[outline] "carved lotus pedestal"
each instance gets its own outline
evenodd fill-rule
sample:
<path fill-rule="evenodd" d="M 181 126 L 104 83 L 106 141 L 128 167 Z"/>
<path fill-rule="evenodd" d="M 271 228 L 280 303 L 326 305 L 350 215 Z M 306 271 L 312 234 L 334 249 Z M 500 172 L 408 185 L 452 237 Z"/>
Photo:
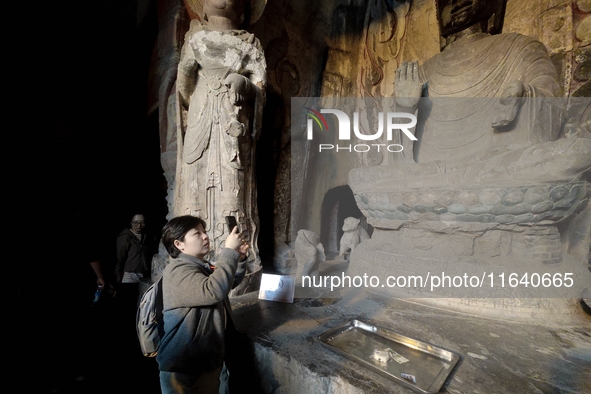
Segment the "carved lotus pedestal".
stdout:
<path fill-rule="evenodd" d="M 346 275 L 376 277 L 367 289 L 410 301 L 494 318 L 540 322 L 576 320 L 588 318 L 579 306 L 578 299 L 584 288 L 591 285 L 591 274 L 588 269 L 587 258 L 589 243 L 591 185 L 585 181 L 522 185 L 496 185 L 472 187 L 443 187 L 355 193 L 357 204 L 374 228 L 372 238 L 360 244 L 353 255 Z"/>

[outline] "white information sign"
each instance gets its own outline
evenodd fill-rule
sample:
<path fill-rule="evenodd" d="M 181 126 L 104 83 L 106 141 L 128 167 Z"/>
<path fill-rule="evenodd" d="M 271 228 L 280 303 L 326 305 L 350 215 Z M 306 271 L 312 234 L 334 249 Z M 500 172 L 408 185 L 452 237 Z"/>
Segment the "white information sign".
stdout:
<path fill-rule="evenodd" d="M 262 276 L 258 299 L 292 303 L 294 299 L 295 287 L 295 280 L 294 276 L 269 274 L 263 274 Z"/>

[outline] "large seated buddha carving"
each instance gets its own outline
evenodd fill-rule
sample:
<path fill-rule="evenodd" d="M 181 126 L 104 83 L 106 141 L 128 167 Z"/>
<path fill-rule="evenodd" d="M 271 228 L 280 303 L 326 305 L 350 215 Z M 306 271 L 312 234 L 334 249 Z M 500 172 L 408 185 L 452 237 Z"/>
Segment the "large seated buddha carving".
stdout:
<path fill-rule="evenodd" d="M 589 206 L 591 157 L 591 139 L 584 133 L 566 137 L 562 133 L 566 110 L 556 70 L 543 44 L 533 38 L 514 33 L 501 33 L 505 1 L 474 0 L 470 1 L 438 0 L 437 9 L 443 50 L 423 63 L 405 61 L 397 71 L 395 86 L 397 112 L 416 113 L 418 120 L 414 145 L 407 138 L 403 143 L 407 159 L 383 166 L 356 168 L 349 173 L 349 182 L 359 207 L 376 230 L 373 237 L 356 250 L 349 269 L 350 273 L 367 273 L 368 265 L 378 275 L 413 267 L 425 261 L 440 261 L 452 271 L 461 272 L 460 264 L 494 266 L 518 271 L 537 267 L 574 270 L 587 279 L 585 250 L 589 250 L 590 215 L 577 215 Z M 531 317 L 530 309 L 543 310 L 540 302 L 517 301 L 505 293 L 503 305 L 485 306 L 493 309 L 522 308 Z M 581 239 L 580 234 L 587 234 L 587 240 Z"/>

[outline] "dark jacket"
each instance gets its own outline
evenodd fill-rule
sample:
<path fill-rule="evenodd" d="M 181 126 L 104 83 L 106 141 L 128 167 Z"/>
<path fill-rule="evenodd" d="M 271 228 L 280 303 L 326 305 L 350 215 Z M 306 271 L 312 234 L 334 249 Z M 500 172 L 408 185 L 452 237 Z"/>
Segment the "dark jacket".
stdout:
<path fill-rule="evenodd" d="M 147 236 L 142 233 L 141 242 L 130 229 L 125 229 L 116 237 L 116 253 L 115 280 L 117 284 L 121 283 L 124 272 L 141 273 L 145 279 L 151 277 L 151 261 L 153 254 L 152 244 L 148 240 Z"/>
<path fill-rule="evenodd" d="M 240 282 L 244 275 L 244 267 L 238 261 L 240 255 L 237 251 L 224 248 L 219 255 L 215 270 L 211 270 L 209 264 L 195 257 L 184 254 L 173 260 L 164 269 L 162 279 L 164 333 L 156 358 L 161 371 L 177 372 L 195 375 L 202 371 L 212 370 L 222 365 L 225 352 L 225 334 L 227 321 L 231 319 L 231 311 L 228 296 L 230 290 Z"/>

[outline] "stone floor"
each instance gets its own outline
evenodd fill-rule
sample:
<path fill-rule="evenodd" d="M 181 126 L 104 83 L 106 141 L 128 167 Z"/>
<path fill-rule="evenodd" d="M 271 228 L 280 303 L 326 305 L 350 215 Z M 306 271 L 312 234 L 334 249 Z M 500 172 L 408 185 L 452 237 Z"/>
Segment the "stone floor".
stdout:
<path fill-rule="evenodd" d="M 237 327 L 248 335 L 253 344 L 264 393 L 414 393 L 411 389 L 380 375 L 329 349 L 318 340 L 318 335 L 355 318 L 458 354 L 460 360 L 440 390 L 445 393 L 530 393 L 534 394 L 567 393 L 591 394 L 591 317 L 583 313 L 580 324 L 557 326 L 519 323 L 511 321 L 497 320 L 430 307 L 406 300 L 386 299 L 374 294 L 361 293 L 345 298 L 296 298 L 293 303 L 259 300 L 256 292 L 233 298 L 234 316 Z"/>

